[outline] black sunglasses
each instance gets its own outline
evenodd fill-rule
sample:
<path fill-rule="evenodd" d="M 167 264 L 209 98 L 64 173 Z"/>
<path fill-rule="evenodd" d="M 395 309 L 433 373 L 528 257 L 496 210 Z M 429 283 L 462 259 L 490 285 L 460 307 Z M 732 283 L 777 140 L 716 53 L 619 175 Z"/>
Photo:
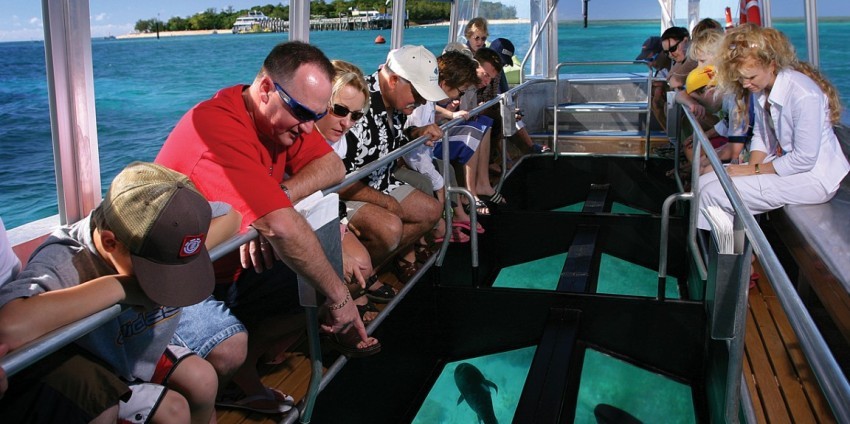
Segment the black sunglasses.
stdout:
<path fill-rule="evenodd" d="M 680 40 L 675 44 L 671 46 L 670 46 L 668 50 L 663 50 L 663 52 L 669 56 L 669 54 L 675 52 L 680 44 L 681 44 L 684 39 Z"/>
<path fill-rule="evenodd" d="M 318 121 L 327 114 L 327 112 L 321 113 L 316 113 L 297 101 L 282 88 L 278 83 L 274 82 L 274 85 L 282 101 L 289 107 L 292 112 L 293 116 L 301 122 Z"/>
<path fill-rule="evenodd" d="M 353 111 L 347 107 L 343 105 L 339 104 L 334 104 L 329 108 L 329 112 L 335 116 L 340 118 L 344 118 L 350 114 L 352 121 L 357 121 L 364 116 L 363 112 L 359 110 Z"/>

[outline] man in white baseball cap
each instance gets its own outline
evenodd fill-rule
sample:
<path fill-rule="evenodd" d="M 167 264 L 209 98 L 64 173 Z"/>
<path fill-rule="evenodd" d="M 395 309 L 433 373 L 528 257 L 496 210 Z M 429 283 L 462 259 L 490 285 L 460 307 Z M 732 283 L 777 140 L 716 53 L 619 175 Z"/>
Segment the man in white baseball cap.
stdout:
<path fill-rule="evenodd" d="M 423 46 L 412 46 L 408 45 L 391 51 L 388 55 L 384 69 L 399 76 L 414 86 L 414 96 L 419 95 L 427 101 L 439 101 L 448 97 L 440 87 L 438 83 L 438 70 L 436 57 Z"/>
<path fill-rule="evenodd" d="M 430 144 L 442 137 L 442 130 L 435 124 L 419 127 L 405 127 L 406 120 L 416 107 L 428 101 L 439 101 L 448 97 L 438 84 L 439 75 L 436 57 L 423 46 L 404 46 L 390 52 L 384 65 L 366 79 L 369 87 L 371 108 L 346 135 L 348 149 L 343 161 L 349 173 L 369 164 L 422 136 L 427 136 Z M 348 211 L 349 223 L 361 233 L 361 239 L 375 262 L 380 263 L 393 254 L 399 253 L 400 280 L 404 281 L 416 271 L 413 243 L 434 226 L 441 216 L 441 204 L 431 195 L 418 190 L 394 177 L 395 161 L 376 170 L 368 177 L 343 189 L 339 194 L 348 204 L 358 206 Z"/>

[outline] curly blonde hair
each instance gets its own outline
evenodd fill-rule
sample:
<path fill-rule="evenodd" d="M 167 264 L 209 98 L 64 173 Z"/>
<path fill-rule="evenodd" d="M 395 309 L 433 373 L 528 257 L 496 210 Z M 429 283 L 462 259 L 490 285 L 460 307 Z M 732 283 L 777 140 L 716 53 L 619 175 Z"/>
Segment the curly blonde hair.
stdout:
<path fill-rule="evenodd" d="M 837 90 L 821 73 L 809 64 L 801 61 L 797 58 L 794 47 L 783 33 L 773 28 L 764 28 L 751 24 L 746 24 L 728 31 L 715 60 L 718 65 L 716 78 L 718 86 L 722 91 L 734 94 L 740 111 L 739 118 L 744 120 L 748 119 L 746 104 L 749 93 L 740 82 L 740 69 L 746 59 L 750 58 L 762 66 L 774 65 L 776 73 L 785 69 L 791 69 L 803 73 L 814 81 L 828 97 L 830 115 L 830 119 L 833 124 L 840 123 L 842 107 Z"/>
<path fill-rule="evenodd" d="M 704 30 L 694 36 L 689 45 L 687 54 L 692 60 L 697 61 L 699 56 L 709 56 L 713 58 L 710 64 L 714 64 L 721 45 L 725 36 L 724 32 L 716 30 Z"/>
<path fill-rule="evenodd" d="M 341 60 L 332 60 L 331 62 L 335 71 L 332 90 L 331 102 L 344 87 L 350 86 L 361 92 L 365 98 L 365 102 L 362 110 L 365 114 L 370 105 L 370 92 L 363 74 L 361 70 L 355 65 L 349 62 Z"/>

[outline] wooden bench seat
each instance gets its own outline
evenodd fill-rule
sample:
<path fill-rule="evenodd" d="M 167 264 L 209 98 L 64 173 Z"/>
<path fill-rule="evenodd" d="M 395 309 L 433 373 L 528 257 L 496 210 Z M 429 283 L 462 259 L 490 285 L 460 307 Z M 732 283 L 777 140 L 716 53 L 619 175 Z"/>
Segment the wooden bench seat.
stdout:
<path fill-rule="evenodd" d="M 771 220 L 779 235 L 799 268 L 798 286 L 802 293 L 810 288 L 818 298 L 847 342 L 850 343 L 850 176 L 844 178 L 836 196 L 827 203 L 814 205 L 788 205 L 776 212 L 771 212 Z M 850 158 L 850 130 L 844 126 L 838 126 L 836 131 L 845 153 Z"/>

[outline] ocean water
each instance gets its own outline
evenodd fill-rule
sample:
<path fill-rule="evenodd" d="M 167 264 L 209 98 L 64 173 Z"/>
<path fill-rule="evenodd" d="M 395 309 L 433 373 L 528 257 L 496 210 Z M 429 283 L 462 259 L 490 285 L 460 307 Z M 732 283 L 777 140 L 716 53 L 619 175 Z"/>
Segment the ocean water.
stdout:
<path fill-rule="evenodd" d="M 220 88 L 252 80 L 265 56 L 274 45 L 286 40 L 287 34 L 220 35 L 126 40 L 92 40 L 101 175 L 104 189 L 119 170 L 134 160 L 152 161 L 173 126 L 190 107 L 214 94 Z M 0 42 L 0 118 L 0 213 L 8 229 L 57 213 L 43 42 Z M 659 32 L 656 22 L 606 21 L 592 22 L 586 30 L 576 23 L 560 24 L 559 57 L 561 61 L 611 60 L 631 60 L 636 56 L 644 39 Z M 350 60 L 369 74 L 383 61 L 390 46 L 373 44 L 378 34 L 390 39 L 390 31 L 312 32 L 310 41 L 324 50 L 329 57 Z M 838 88 L 846 105 L 850 99 L 850 53 L 842 43 L 850 37 L 849 22 L 824 22 L 820 27 L 822 68 Z M 405 44 L 422 44 L 438 54 L 448 39 L 448 26 L 410 28 L 405 33 Z M 511 39 L 521 55 L 528 49 L 530 28 L 527 24 L 491 25 L 491 34 Z M 775 25 L 788 34 L 803 56 L 805 52 L 804 26 L 801 21 Z"/>

